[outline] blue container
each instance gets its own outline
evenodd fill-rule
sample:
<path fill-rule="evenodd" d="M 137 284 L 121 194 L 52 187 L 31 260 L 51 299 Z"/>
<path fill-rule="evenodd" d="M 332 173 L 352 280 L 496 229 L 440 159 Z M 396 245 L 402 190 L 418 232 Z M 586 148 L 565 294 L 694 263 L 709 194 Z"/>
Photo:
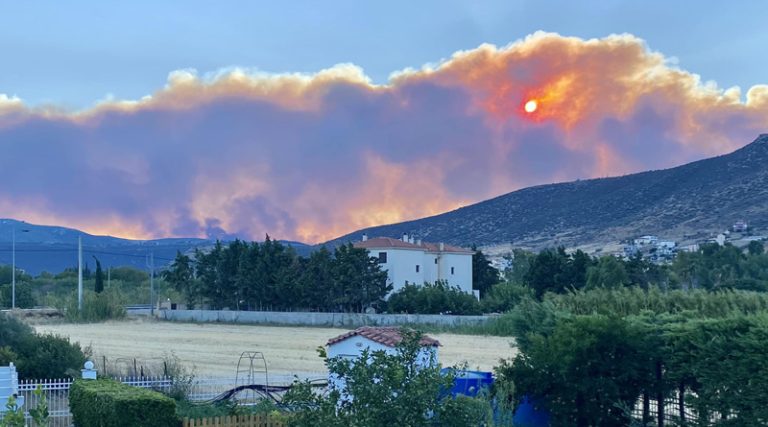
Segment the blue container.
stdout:
<path fill-rule="evenodd" d="M 454 375 L 454 384 L 450 392 L 452 396 L 462 395 L 470 397 L 476 397 L 481 391 L 490 389 L 493 384 L 494 380 L 491 372 L 459 370 L 458 371 L 451 368 L 442 368 L 441 374 L 446 375 L 450 373 Z"/>
<path fill-rule="evenodd" d="M 517 427 L 549 427 L 549 413 L 542 408 L 537 408 L 536 402 L 528 396 L 525 396 L 515 410 L 513 418 L 514 426 Z"/>

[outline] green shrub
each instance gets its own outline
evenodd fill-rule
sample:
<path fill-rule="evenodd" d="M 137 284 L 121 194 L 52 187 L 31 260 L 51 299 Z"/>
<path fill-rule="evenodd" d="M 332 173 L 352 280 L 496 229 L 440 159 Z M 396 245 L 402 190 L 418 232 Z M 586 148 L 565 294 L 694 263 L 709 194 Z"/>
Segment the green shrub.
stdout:
<path fill-rule="evenodd" d="M 460 288 L 449 285 L 445 282 L 439 281 L 433 284 L 426 283 L 422 286 L 416 285 L 407 285 L 390 295 L 388 302 L 388 312 L 393 313 L 445 314 L 470 315 L 481 314 L 480 304 L 473 295 L 463 292 Z"/>
<path fill-rule="evenodd" d="M 487 294 L 482 298 L 481 303 L 483 311 L 487 313 L 498 313 L 505 312 L 513 308 L 526 298 L 533 298 L 534 294 L 533 290 L 525 285 L 509 282 L 503 282 L 493 286 Z"/>
<path fill-rule="evenodd" d="M 16 308 L 31 308 L 36 305 L 36 301 L 29 284 L 27 283 L 19 283 L 17 280 L 16 287 Z M 12 293 L 12 284 L 8 284 L 0 286 L 0 307 L 4 307 L 11 308 L 13 300 Z"/>
<path fill-rule="evenodd" d="M 74 375 L 82 366 L 86 358 L 79 345 L 70 343 L 68 339 L 50 334 L 38 335 L 27 325 L 15 318 L 5 315 L 0 315 L 0 358 L 4 363 L 12 362 L 17 366 L 20 377 L 27 379 L 32 378 L 61 378 Z"/>
<path fill-rule="evenodd" d="M 99 293 L 88 292 L 84 294 L 83 309 L 78 311 L 77 299 L 73 299 L 67 308 L 66 313 L 67 319 L 74 322 L 96 322 L 113 319 L 123 319 L 126 315 L 126 311 L 117 292 L 110 291 Z"/>
<path fill-rule="evenodd" d="M 76 380 L 71 386 L 69 400 L 74 422 L 78 427 L 100 427 L 104 426 L 123 427 L 141 426 L 146 427 L 177 427 L 180 421 L 176 414 L 176 404 L 174 400 L 158 392 L 123 384 L 113 380 L 100 379 L 98 380 Z"/>
<path fill-rule="evenodd" d="M 440 408 L 437 415 L 437 421 L 441 427 L 489 426 L 493 426 L 493 412 L 489 400 L 482 398 L 475 398 L 459 395 L 452 399 L 446 399 Z"/>

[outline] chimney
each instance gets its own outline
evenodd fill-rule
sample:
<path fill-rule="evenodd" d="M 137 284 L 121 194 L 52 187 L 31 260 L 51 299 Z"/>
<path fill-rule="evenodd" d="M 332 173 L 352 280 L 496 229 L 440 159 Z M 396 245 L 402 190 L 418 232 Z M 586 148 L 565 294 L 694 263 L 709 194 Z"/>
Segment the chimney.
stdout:
<path fill-rule="evenodd" d="M 364 233 L 362 236 L 362 242 L 364 242 L 368 240 L 368 236 L 367 233 Z"/>
<path fill-rule="evenodd" d="M 445 247 L 443 242 L 440 242 L 439 245 L 439 251 L 441 251 L 441 252 L 445 250 Z"/>
<path fill-rule="evenodd" d="M 408 241 L 408 235 L 407 233 L 403 233 L 402 241 L 407 243 Z"/>

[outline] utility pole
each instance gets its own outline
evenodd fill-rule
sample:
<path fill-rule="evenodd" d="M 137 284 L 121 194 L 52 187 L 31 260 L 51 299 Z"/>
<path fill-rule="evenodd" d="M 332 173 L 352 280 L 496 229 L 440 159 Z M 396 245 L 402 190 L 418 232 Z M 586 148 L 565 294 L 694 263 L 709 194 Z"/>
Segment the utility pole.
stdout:
<path fill-rule="evenodd" d="M 110 288 L 111 272 L 111 267 L 108 267 L 108 273 L 107 288 Z"/>
<path fill-rule="evenodd" d="M 154 260 L 153 251 L 150 254 L 150 304 L 151 302 L 150 311 L 151 316 L 154 316 Z"/>
<path fill-rule="evenodd" d="M 78 310 L 82 313 L 83 303 L 83 281 L 82 258 L 82 239 L 80 235 L 78 238 Z"/>
<path fill-rule="evenodd" d="M 15 290 L 16 286 L 16 268 L 15 245 L 15 225 L 12 229 L 12 309 L 16 309 L 16 294 Z M 29 229 L 23 229 L 22 232 L 29 232 Z"/>
<path fill-rule="evenodd" d="M 15 262 L 15 226 L 12 230 L 12 309 L 16 309 L 15 289 L 16 285 L 15 274 L 16 267 Z"/>

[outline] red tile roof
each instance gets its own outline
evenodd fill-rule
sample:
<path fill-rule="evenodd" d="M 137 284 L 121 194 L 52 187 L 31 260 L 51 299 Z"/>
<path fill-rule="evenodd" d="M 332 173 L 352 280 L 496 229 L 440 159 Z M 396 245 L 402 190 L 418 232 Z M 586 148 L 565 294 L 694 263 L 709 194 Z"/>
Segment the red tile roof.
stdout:
<path fill-rule="evenodd" d="M 444 250 L 440 251 L 439 244 L 437 243 L 423 242 L 421 246 L 425 247 L 427 251 L 433 252 L 442 252 L 461 253 L 472 254 L 475 253 L 471 250 L 451 245 L 445 244 L 443 249 Z"/>
<path fill-rule="evenodd" d="M 443 249 L 441 252 L 439 243 L 423 242 L 419 245 L 406 242 L 400 239 L 396 239 L 387 237 L 377 237 L 363 241 L 355 242 L 353 246 L 357 248 L 376 249 L 382 249 L 391 248 L 402 249 L 421 250 L 431 252 L 458 253 L 467 254 L 472 254 L 473 251 L 455 246 L 446 244 L 443 245 Z"/>
<path fill-rule="evenodd" d="M 355 242 L 353 247 L 364 248 L 397 248 L 410 249 L 423 250 L 423 248 L 417 245 L 406 242 L 400 239 L 396 239 L 387 237 L 378 237 L 376 238 L 372 238 L 365 241 Z"/>
<path fill-rule="evenodd" d="M 376 342 L 390 347 L 394 347 L 402 341 L 399 327 L 379 327 L 365 326 L 343 334 L 329 340 L 327 344 L 329 346 L 345 340 L 354 336 L 361 336 Z M 441 345 L 439 341 L 424 334 L 419 342 L 423 346 L 432 346 L 436 347 Z"/>

